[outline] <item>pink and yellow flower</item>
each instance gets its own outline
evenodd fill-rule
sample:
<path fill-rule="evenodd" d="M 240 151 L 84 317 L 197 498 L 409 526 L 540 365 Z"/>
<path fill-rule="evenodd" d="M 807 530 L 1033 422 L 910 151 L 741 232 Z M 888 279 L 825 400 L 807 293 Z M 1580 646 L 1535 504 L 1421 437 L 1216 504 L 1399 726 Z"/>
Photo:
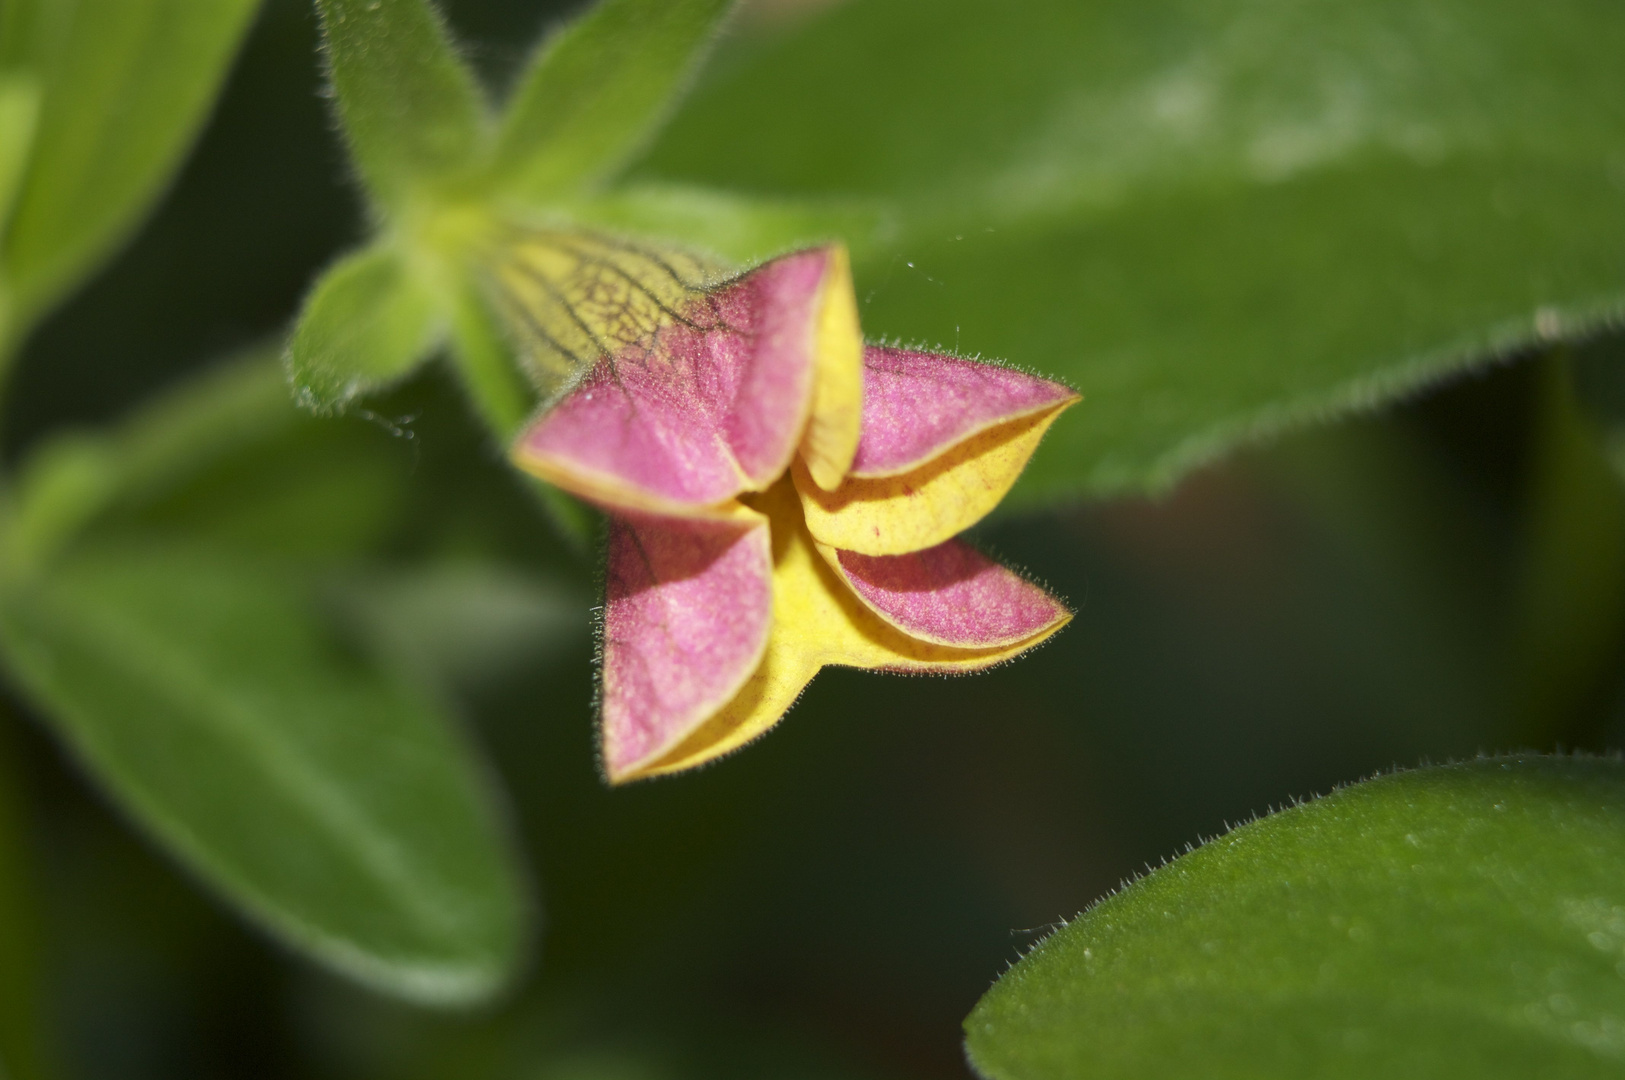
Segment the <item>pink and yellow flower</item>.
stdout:
<path fill-rule="evenodd" d="M 520 435 L 513 454 L 519 466 L 605 509 L 610 516 L 602 637 L 601 728 L 603 766 L 614 783 L 691 768 L 737 748 L 775 725 L 820 668 L 829 665 L 907 672 L 970 672 L 1007 660 L 1057 632 L 1072 616 L 1056 598 L 956 538 L 1002 500 L 1054 418 L 1079 398 L 1066 387 L 1009 369 L 942 355 L 863 344 L 845 249 L 830 247 L 785 255 L 731 281 L 699 291 L 663 291 L 603 258 L 608 299 L 623 311 L 614 324 L 635 332 L 605 335 L 589 320 L 574 319 L 598 356 L 582 379 Z"/>

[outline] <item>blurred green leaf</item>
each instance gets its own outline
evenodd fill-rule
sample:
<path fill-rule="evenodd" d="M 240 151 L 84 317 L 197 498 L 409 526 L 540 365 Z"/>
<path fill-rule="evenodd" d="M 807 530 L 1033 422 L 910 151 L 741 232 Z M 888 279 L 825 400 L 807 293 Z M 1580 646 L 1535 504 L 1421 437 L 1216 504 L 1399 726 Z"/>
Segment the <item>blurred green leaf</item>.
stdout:
<path fill-rule="evenodd" d="M 0 519 L 5 538 L 3 566 L 8 577 L 33 573 L 60 550 L 114 498 L 120 477 L 119 463 L 109 440 L 79 433 L 68 433 L 51 440 L 30 455 L 17 483 L 14 512 Z"/>
<path fill-rule="evenodd" d="M 420 1000 L 467 1000 L 495 989 L 514 960 L 525 920 L 509 852 L 491 810 L 485 779 L 423 684 L 478 678 L 522 647 L 544 652 L 554 645 L 537 615 L 548 588 L 535 580 L 521 593 L 495 571 L 453 577 L 410 562 L 382 570 L 363 568 L 403 517 L 405 481 L 419 459 L 409 431 L 390 432 L 385 419 L 316 420 L 290 403 L 275 349 L 259 349 L 186 382 L 108 433 L 70 433 L 48 442 L 24 461 L 7 546 L 9 572 L 0 599 L 16 677 L 120 804 L 212 885 L 290 942 L 354 976 Z M 469 636 L 488 652 L 438 654 L 450 634 Z M 411 671 L 410 686 L 387 672 Z"/>
<path fill-rule="evenodd" d="M 37 80 L 26 76 L 0 75 L 0 224 L 8 220 L 31 148 L 38 115 L 40 93 Z"/>
<path fill-rule="evenodd" d="M 289 344 L 286 361 L 297 401 L 319 413 L 338 409 L 405 376 L 432 351 L 442 331 L 432 292 L 416 279 L 397 253 L 386 246 L 373 246 L 343 257 L 318 279 L 306 301 Z"/>
<path fill-rule="evenodd" d="M 304 420 L 295 413 L 292 424 L 276 437 L 247 442 L 197 464 L 192 472 L 169 477 L 170 483 L 142 492 L 132 489 L 121 495 L 95 523 L 96 534 L 160 537 L 232 552 L 247 552 L 315 570 L 356 563 L 377 550 L 396 526 L 410 487 L 411 448 L 390 445 L 401 441 L 380 428 L 388 419 Z"/>
<path fill-rule="evenodd" d="M 467 1002 L 492 994 L 513 974 L 525 933 L 524 893 L 487 778 L 460 737 L 423 695 L 346 648 L 321 621 L 300 585 L 260 563 L 183 550 L 100 545 L 84 547 L 41 576 L 9 590 L 0 620 L 9 668 L 93 773 L 139 821 L 204 879 L 290 944 L 379 989 L 435 1004 Z"/>
<path fill-rule="evenodd" d="M 221 363 L 139 409 L 119 427 L 107 432 L 69 431 L 48 440 L 26 458 L 18 472 L 13 514 L 4 520 L 4 565 L 11 576 L 26 575 L 45 565 L 88 527 L 125 536 L 182 538 L 186 543 L 303 562 L 353 561 L 378 542 L 400 504 L 411 454 L 390 454 L 392 439 L 374 423 L 355 421 L 340 424 L 313 419 L 290 402 L 276 347 L 256 349 Z"/>
<path fill-rule="evenodd" d="M 560 651 L 560 646 L 586 640 L 590 594 L 586 589 L 491 564 L 448 563 L 416 569 L 395 569 L 352 575 L 340 584 L 341 601 L 368 638 L 401 667 L 449 688 L 473 682 Z"/>
<path fill-rule="evenodd" d="M 210 108 L 230 62 L 257 6 L 256 0 L 78 0 L 72 3 L 13 3 L 0 23 L 0 63 L 16 76 L 34 79 L 40 88 L 38 120 L 26 173 L 4 238 L 4 276 L 19 315 L 10 330 L 13 335 L 92 268 L 132 228 L 168 180 Z"/>
<path fill-rule="evenodd" d="M 486 139 L 486 104 L 471 72 L 455 52 L 442 17 L 424 0 L 318 0 L 337 111 L 358 171 L 372 197 L 387 210 L 399 211 L 419 187 L 438 184 L 477 165 Z"/>
<path fill-rule="evenodd" d="M 497 143 L 497 169 L 503 189 L 531 202 L 553 201 L 604 179 L 638 149 L 670 111 L 697 70 L 734 0 L 601 0 L 585 14 L 548 37 L 536 53 L 508 108 Z"/>
<path fill-rule="evenodd" d="M 996 355 L 1072 381 L 1087 403 L 1058 425 L 1023 480 L 1016 500 L 1158 488 L 1238 442 L 1384 401 L 1444 374 L 1539 339 L 1577 332 L 1625 308 L 1625 8 L 1575 0 L 1552 3 L 1372 0 L 1329 8 L 1272 0 L 1235 4 L 1033 1 L 990 8 L 973 0 L 947 0 L 924 9 L 906 0 L 861 0 L 836 7 L 798 33 L 741 47 L 684 109 L 633 176 L 786 198 L 853 197 L 892 209 L 900 228 L 887 241 L 853 245 L 867 333 Z"/>
<path fill-rule="evenodd" d="M 285 375 L 280 363 L 280 343 L 251 348 L 196 373 L 157 398 L 140 406 L 109 437 L 113 443 L 108 452 L 120 471 L 119 488 L 121 496 L 139 502 L 192 480 L 243 447 L 276 439 L 308 420 L 288 399 Z"/>
<path fill-rule="evenodd" d="M 966 1021 L 968 1051 L 979 1072 L 996 1080 L 1079 1077 L 1199 1076 L 1217 1078 L 1424 1076 L 1430 1077 L 1618 1076 L 1625 1049 L 1625 764 L 1616 759 L 1496 758 L 1384 776 L 1242 826 L 1124 888 L 1039 945 L 999 980 Z"/>

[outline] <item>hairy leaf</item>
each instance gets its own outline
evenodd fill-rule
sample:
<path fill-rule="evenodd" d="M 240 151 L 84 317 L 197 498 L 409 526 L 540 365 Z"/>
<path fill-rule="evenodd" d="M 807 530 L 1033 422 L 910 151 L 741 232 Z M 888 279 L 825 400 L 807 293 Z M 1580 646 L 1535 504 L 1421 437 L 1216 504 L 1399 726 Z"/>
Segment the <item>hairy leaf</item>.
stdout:
<path fill-rule="evenodd" d="M 507 981 L 524 937 L 525 906 L 509 843 L 481 769 L 447 719 L 420 692 L 346 649 L 324 624 L 301 587 L 258 564 L 175 549 L 89 546 L 8 592 L 0 621 L 8 669 L 93 774 L 139 822 L 204 880 L 288 943 L 382 990 L 430 1003 L 466 1002 L 487 996 Z"/>
<path fill-rule="evenodd" d="M 24 319 L 33 317 L 92 268 L 139 219 L 168 180 L 212 104 L 228 66 L 257 6 L 257 0 L 79 0 L 75 3 L 18 3 L 0 22 L 0 65 L 38 82 L 40 102 L 32 150 L 4 243 L 4 273 Z"/>
<path fill-rule="evenodd" d="M 517 196 L 540 201 L 556 199 L 605 178 L 642 144 L 672 107 L 697 68 L 734 0 L 604 0 L 545 40 L 522 79 L 506 115 L 498 142 L 498 168 L 504 187 Z"/>
<path fill-rule="evenodd" d="M 979 1072 L 995 1080 L 1188 1076 L 1247 1078 L 1413 1076 L 1615 1076 L 1625 1053 L 1625 762 L 1514 756 L 1380 777 L 1236 829 L 1123 889 L 1036 947 L 991 989 L 966 1021 L 968 1053 Z"/>
<path fill-rule="evenodd" d="M 1239 441 L 1392 399 L 1423 383 L 1538 340 L 1583 330 L 1625 307 L 1625 8 L 1568 0 L 1533 7 L 1510 0 L 1372 0 L 1327 8 L 1277 0 L 1213 6 L 1186 0 L 932 4 L 929 19 L 904 0 L 840 4 L 800 33 L 740 51 L 685 108 L 635 175 L 785 198 L 855 198 L 891 208 L 900 227 L 882 244 L 853 247 L 866 332 L 1001 357 L 1071 381 L 1088 400 L 1058 427 L 1015 495 L 1027 499 L 1160 488 Z"/>
<path fill-rule="evenodd" d="M 455 52 L 442 17 L 426 0 L 318 0 L 337 111 L 362 181 L 375 202 L 388 211 L 401 211 L 413 192 L 424 186 L 442 183 L 477 166 L 486 136 L 485 102 L 470 70 Z"/>

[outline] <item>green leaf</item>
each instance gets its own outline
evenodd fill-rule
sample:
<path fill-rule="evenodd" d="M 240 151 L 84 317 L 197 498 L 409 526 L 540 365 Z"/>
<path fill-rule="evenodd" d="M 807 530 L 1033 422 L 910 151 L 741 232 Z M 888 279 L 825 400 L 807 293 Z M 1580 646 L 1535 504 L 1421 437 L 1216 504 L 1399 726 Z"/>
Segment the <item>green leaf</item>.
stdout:
<path fill-rule="evenodd" d="M 322 413 L 341 409 L 359 397 L 382 388 L 410 373 L 435 347 L 443 328 L 433 293 L 420 282 L 392 249 L 377 245 L 343 257 L 317 281 L 305 303 L 289 345 L 286 362 L 297 400 L 303 406 Z"/>
<path fill-rule="evenodd" d="M 162 548 L 88 546 L 7 595 L 0 623 L 9 671 L 121 805 L 200 877 L 285 941 L 364 983 L 426 1003 L 461 1003 L 487 997 L 508 979 L 520 954 L 526 911 L 512 852 L 485 776 L 461 737 L 423 694 L 348 650 L 324 625 L 300 587 L 260 564 Z"/>
<path fill-rule="evenodd" d="M 7 578 L 33 573 L 72 540 L 115 497 L 122 469 L 109 440 L 77 433 L 68 433 L 52 439 L 30 454 L 20 472 L 13 513 L 3 518 L 4 534 L 3 566 Z"/>
<path fill-rule="evenodd" d="M 1625 1053 L 1625 762 L 1514 756 L 1380 777 L 1236 829 L 1124 888 L 1042 943 L 1000 979 L 966 1020 L 968 1051 L 977 1070 L 994 1080 L 1045 1080 L 1064 1077 L 1365 1078 L 1383 1075 L 1492 1078 L 1617 1076 Z"/>
<path fill-rule="evenodd" d="M 38 81 L 26 76 L 0 75 L 0 230 L 9 218 L 32 145 L 38 114 L 40 94 Z"/>
<path fill-rule="evenodd" d="M 174 171 L 213 102 L 229 64 L 257 6 L 256 0 L 80 0 L 76 3 L 18 3 L 0 23 L 0 58 L 15 74 L 35 80 L 41 89 L 38 120 L 30 158 L 4 242 L 3 272 L 23 322 L 33 318 L 92 269 L 137 223 Z"/>
<path fill-rule="evenodd" d="M 267 441 L 297 424 L 302 415 L 289 401 L 275 349 L 255 349 L 226 361 L 143 408 L 113 432 L 70 431 L 54 436 L 32 450 L 18 468 L 11 513 L 0 519 L 0 568 L 7 578 L 25 576 L 43 566 L 101 514 L 122 503 L 141 503 L 176 487 L 243 445 Z"/>
<path fill-rule="evenodd" d="M 479 164 L 486 137 L 486 105 L 472 73 L 454 51 L 444 20 L 426 0 L 318 0 L 337 111 L 360 177 L 380 208 L 399 212 L 420 189 L 442 185 Z"/>
<path fill-rule="evenodd" d="M 504 190 L 528 200 L 547 202 L 574 193 L 608 177 L 638 149 L 664 119 L 697 70 L 734 0 L 602 0 L 587 13 L 545 40 L 536 53 L 507 110 L 498 140 L 497 169 Z"/>
<path fill-rule="evenodd" d="M 1239 442 L 1388 401 L 1418 386 L 1536 341 L 1583 331 L 1625 308 L 1625 8 L 1568 0 L 1533 7 L 1515 0 L 1369 0 L 1327 8 L 1274 0 L 1249 4 L 1044 0 L 991 8 L 974 0 L 934 3 L 928 20 L 904 0 L 840 4 L 796 34 L 740 49 L 687 104 L 634 176 L 782 198 L 854 198 L 889 205 L 900 227 L 886 243 L 853 249 L 866 333 L 997 356 L 1071 381 L 1087 401 L 1057 425 L 1016 493 L 1019 500 L 1161 488 Z"/>
<path fill-rule="evenodd" d="M 372 422 L 335 423 L 314 419 L 290 402 L 277 347 L 253 349 L 191 379 L 136 412 L 120 426 L 108 432 L 66 432 L 47 441 L 27 456 L 18 472 L 13 513 L 0 521 L 0 569 L 13 579 L 39 571 L 88 529 L 148 537 L 181 538 L 187 543 L 313 564 L 348 563 L 376 544 L 399 511 L 413 456 Z"/>
<path fill-rule="evenodd" d="M 132 413 L 111 435 L 110 453 L 120 472 L 119 485 L 124 498 L 144 499 L 188 481 L 244 447 L 273 440 L 308 420 L 288 399 L 285 375 L 280 361 L 283 350 L 279 342 L 250 348 L 194 375 Z"/>
<path fill-rule="evenodd" d="M 474 684 L 493 675 L 556 653 L 564 646 L 586 639 L 590 593 L 555 580 L 489 564 L 452 563 L 409 570 L 398 569 L 353 575 L 341 585 L 343 603 L 360 629 L 400 666 L 447 687 Z"/>

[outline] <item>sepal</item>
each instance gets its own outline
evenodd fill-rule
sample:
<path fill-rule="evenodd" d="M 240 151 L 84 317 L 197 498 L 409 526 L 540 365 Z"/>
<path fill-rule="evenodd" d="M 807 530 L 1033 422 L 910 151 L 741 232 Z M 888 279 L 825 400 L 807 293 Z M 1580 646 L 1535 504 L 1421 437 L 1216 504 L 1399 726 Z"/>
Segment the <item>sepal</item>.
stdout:
<path fill-rule="evenodd" d="M 542 42 L 508 106 L 498 135 L 495 165 L 498 191 L 526 203 L 550 202 L 582 193 L 623 164 L 672 109 L 712 43 L 734 0 L 604 0 Z"/>
<path fill-rule="evenodd" d="M 361 179 L 378 208 L 395 214 L 405 209 L 417 191 L 475 171 L 484 160 L 489 142 L 489 121 L 484 97 L 471 70 L 457 54 L 442 16 L 425 0 L 317 0 L 336 110 Z"/>
<path fill-rule="evenodd" d="M 393 249 L 379 244 L 344 256 L 321 276 L 305 301 L 285 356 L 285 366 L 298 403 L 320 413 L 340 410 L 356 399 L 403 378 L 434 351 L 444 334 L 444 322 L 432 291 L 423 284 Z"/>

